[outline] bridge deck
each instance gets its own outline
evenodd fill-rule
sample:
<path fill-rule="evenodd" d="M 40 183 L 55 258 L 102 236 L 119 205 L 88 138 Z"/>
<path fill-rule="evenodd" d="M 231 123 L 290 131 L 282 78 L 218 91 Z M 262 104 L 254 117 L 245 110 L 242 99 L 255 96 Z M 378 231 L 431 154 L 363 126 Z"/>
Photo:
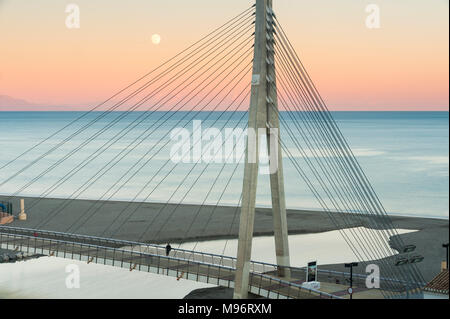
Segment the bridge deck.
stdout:
<path fill-rule="evenodd" d="M 33 234 L 32 236 L 17 232 L 7 233 L 4 229 L 0 229 L 0 248 L 18 250 L 29 253 L 39 254 L 113 266 L 139 271 L 148 272 L 227 287 L 234 288 L 235 269 L 231 267 L 198 261 L 198 255 L 176 252 L 179 257 L 162 255 L 162 248 L 152 247 L 118 247 L 117 241 L 111 241 L 109 245 L 105 245 L 105 239 L 102 245 L 98 245 L 100 240 L 92 238 L 89 243 L 74 241 L 69 234 L 64 238 L 59 234 Z M 301 285 L 287 281 L 262 273 L 252 272 L 250 278 L 250 292 L 265 297 L 277 299 L 284 299 L 293 298 L 297 299 L 326 298 L 340 298 L 330 294 L 301 287 Z"/>
<path fill-rule="evenodd" d="M 179 249 L 173 249 L 168 257 L 164 247 L 150 244 L 80 235 L 7 226 L 0 226 L 0 240 L 1 248 L 20 250 L 24 252 L 67 258 L 125 268 L 140 271 L 144 271 L 217 285 L 232 288 L 234 284 L 236 258 L 227 256 Z M 348 273 L 318 269 L 318 279 L 321 283 L 320 291 L 302 287 L 306 273 L 306 268 L 290 267 L 292 276 L 288 281 L 277 277 L 277 266 L 262 262 L 252 261 L 250 265 L 251 274 L 250 289 L 253 293 L 264 297 L 281 298 L 348 298 L 346 279 L 350 278 Z M 382 287 L 389 287 L 388 291 L 381 289 L 375 289 L 369 290 L 365 288 L 366 275 L 353 274 L 355 291 L 354 298 L 369 299 L 389 297 L 405 291 L 405 283 L 387 278 L 381 278 Z"/>

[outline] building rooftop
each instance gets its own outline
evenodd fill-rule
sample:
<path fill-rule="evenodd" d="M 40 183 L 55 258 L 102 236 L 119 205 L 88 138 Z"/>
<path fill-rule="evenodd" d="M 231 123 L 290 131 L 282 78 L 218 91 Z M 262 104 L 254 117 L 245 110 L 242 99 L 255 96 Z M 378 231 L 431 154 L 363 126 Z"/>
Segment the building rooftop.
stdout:
<path fill-rule="evenodd" d="M 424 291 L 429 292 L 444 294 L 449 294 L 449 270 L 445 269 L 424 287 Z"/>

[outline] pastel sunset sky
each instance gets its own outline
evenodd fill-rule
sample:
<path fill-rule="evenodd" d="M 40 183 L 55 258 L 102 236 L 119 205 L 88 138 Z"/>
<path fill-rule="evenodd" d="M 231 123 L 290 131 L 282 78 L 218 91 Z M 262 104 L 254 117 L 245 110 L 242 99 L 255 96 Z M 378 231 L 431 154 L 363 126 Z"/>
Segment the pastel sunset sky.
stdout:
<path fill-rule="evenodd" d="M 254 1 L 240 0 L 121 0 L 0 0 L 0 94 L 40 105 L 81 105 L 85 108 L 103 100 L 196 41 L 209 32 L 252 5 Z M 332 110 L 449 110 L 449 0 L 274 0 L 274 10 L 318 88 Z M 80 6 L 81 29 L 68 29 L 65 24 L 66 17 L 65 8 L 70 2 Z M 371 3 L 378 4 L 381 10 L 381 29 L 367 29 L 365 22 L 367 17 L 366 6 Z M 151 39 L 154 34 L 161 35 L 161 42 L 155 45 Z"/>

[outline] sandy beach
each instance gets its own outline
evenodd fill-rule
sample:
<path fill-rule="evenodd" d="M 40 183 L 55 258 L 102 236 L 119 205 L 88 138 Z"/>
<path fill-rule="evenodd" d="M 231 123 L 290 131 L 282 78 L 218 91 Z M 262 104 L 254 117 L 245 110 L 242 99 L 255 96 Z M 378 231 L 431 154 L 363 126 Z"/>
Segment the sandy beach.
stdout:
<path fill-rule="evenodd" d="M 26 211 L 28 215 L 28 221 L 16 221 L 9 225 L 27 228 L 36 228 L 54 231 L 66 232 L 135 241 L 139 241 L 155 243 L 176 243 L 213 240 L 238 237 L 239 211 L 234 207 L 221 207 L 205 206 L 199 210 L 199 206 L 193 205 L 168 205 L 152 203 L 107 202 L 97 203 L 98 213 L 91 215 L 97 209 L 91 209 L 89 214 L 83 214 L 97 201 L 83 200 L 74 200 L 63 210 L 54 214 L 54 210 L 68 200 L 58 199 L 49 199 L 25 198 Z M 391 216 L 392 223 L 397 229 L 418 230 L 401 236 L 405 244 L 413 244 L 417 246 L 416 253 L 423 255 L 426 259 L 418 265 L 426 280 L 431 280 L 440 270 L 440 262 L 445 259 L 445 253 L 440 244 L 448 242 L 449 234 L 449 220 L 411 217 Z M 338 213 L 333 213 L 334 218 L 340 221 L 335 225 L 327 213 L 316 211 L 288 210 L 289 234 L 308 234 L 319 233 L 341 229 L 359 227 L 373 228 L 370 217 L 358 215 L 346 215 L 345 221 Z M 273 235 L 271 209 L 257 208 L 255 223 L 255 236 L 268 236 Z M 13 199 L 14 214 L 18 213 L 19 199 Z M 332 265 L 322 267 L 338 270 L 344 270 L 342 265 Z M 121 228 L 129 213 L 137 210 Z M 139 237 L 146 230 L 145 236 Z M 0 196 L 0 200 L 7 198 Z M 42 225 L 45 220 L 49 222 Z"/>

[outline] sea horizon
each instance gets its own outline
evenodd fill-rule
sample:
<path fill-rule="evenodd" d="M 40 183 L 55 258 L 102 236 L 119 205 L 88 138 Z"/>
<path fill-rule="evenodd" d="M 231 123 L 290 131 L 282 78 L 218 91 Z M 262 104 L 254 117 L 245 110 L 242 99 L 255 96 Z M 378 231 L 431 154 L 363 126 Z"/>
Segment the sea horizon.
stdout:
<path fill-rule="evenodd" d="M 383 110 L 327 110 L 328 112 L 333 113 L 449 113 L 449 110 Z M 0 110 L 0 113 L 98 113 L 103 112 L 108 110 L 20 110 L 16 111 L 8 110 Z M 160 110 L 155 111 L 149 110 L 135 110 L 129 112 L 136 113 L 142 113 L 146 112 L 163 113 L 167 112 L 176 113 L 186 113 L 190 112 L 209 113 L 220 113 L 224 112 L 231 113 L 235 112 L 238 113 L 244 113 L 249 111 L 243 110 L 234 111 L 230 110 L 206 110 L 200 111 L 182 110 L 174 111 L 166 110 L 168 111 Z M 280 113 L 292 112 L 296 113 L 303 112 L 311 112 L 309 111 L 291 111 L 279 110 Z M 123 110 L 113 110 L 107 112 L 123 113 L 129 111 Z"/>

